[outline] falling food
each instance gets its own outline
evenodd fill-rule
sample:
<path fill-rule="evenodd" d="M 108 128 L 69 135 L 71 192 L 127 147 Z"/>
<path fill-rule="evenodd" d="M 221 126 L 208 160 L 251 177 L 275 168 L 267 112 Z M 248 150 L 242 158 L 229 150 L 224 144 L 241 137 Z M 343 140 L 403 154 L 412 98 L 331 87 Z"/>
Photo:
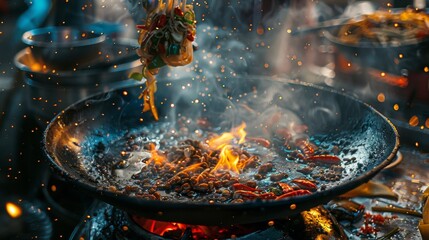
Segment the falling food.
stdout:
<path fill-rule="evenodd" d="M 147 9 L 147 17 L 145 23 L 136 27 L 140 30 L 139 42 L 140 48 L 138 51 L 143 66 L 142 73 L 132 73 L 129 77 L 138 80 L 146 79 L 146 87 L 140 95 L 138 99 L 143 99 L 143 112 L 151 111 L 157 121 L 159 118 L 155 102 L 155 93 L 157 89 L 155 76 L 163 66 L 183 66 L 189 64 L 193 58 L 193 42 L 196 36 L 196 27 L 195 14 L 193 10 L 193 5 L 186 5 L 186 1 L 180 1 L 174 6 L 173 1 L 166 1 L 166 3 L 160 2 L 156 8 L 152 9 Z"/>

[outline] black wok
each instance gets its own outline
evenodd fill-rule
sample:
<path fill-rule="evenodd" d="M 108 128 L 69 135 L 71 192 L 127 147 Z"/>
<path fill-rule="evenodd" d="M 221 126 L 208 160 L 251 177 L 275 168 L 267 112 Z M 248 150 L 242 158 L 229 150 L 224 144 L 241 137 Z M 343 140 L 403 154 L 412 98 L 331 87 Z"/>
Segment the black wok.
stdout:
<path fill-rule="evenodd" d="M 368 42 L 360 42 L 355 44 L 342 42 L 338 37 L 338 33 L 342 26 L 337 26 L 323 32 L 324 36 L 336 47 L 339 53 L 344 55 L 352 64 L 356 64 L 364 68 L 373 68 L 385 72 L 398 75 L 399 76 L 406 75 L 408 71 L 415 72 L 422 72 L 429 57 L 429 39 L 426 38 L 422 40 L 413 42 L 406 42 L 393 45 L 394 44 L 383 44 Z"/>
<path fill-rule="evenodd" d="M 94 172 L 85 167 L 90 156 L 86 156 L 82 149 L 84 145 L 92 145 L 91 140 L 94 136 L 112 139 L 119 138 L 133 129 L 148 125 L 154 120 L 150 114 L 141 114 L 141 101 L 137 99 L 141 91 L 141 87 L 129 87 L 94 96 L 71 106 L 52 120 L 45 132 L 44 148 L 53 168 L 63 176 L 65 180 L 73 183 L 78 187 L 111 204 L 125 210 L 151 219 L 205 225 L 221 225 L 251 223 L 283 218 L 314 206 L 325 203 L 333 198 L 354 188 L 369 180 L 392 161 L 399 147 L 399 141 L 396 129 L 387 119 L 371 107 L 357 100 L 332 90 L 294 81 L 280 81 L 263 78 L 232 78 L 211 82 L 186 79 L 160 82 L 158 87 L 157 100 L 161 121 L 176 122 L 176 117 L 186 114 L 196 117 L 206 117 L 221 128 L 227 129 L 243 120 L 240 115 L 239 105 L 245 103 L 248 107 L 259 110 L 264 113 L 273 106 L 280 111 L 287 110 L 308 126 L 310 136 L 319 136 L 322 142 L 334 144 L 342 148 L 357 149 L 347 153 L 347 157 L 356 157 L 356 163 L 349 165 L 342 163 L 346 173 L 339 181 L 325 183 L 326 188 L 308 195 L 275 201 L 258 201 L 235 204 L 213 204 L 190 201 L 186 202 L 143 200 L 133 196 L 109 191 L 106 178 L 94 176 Z M 291 204 L 296 204 L 296 208 L 291 208 Z"/>

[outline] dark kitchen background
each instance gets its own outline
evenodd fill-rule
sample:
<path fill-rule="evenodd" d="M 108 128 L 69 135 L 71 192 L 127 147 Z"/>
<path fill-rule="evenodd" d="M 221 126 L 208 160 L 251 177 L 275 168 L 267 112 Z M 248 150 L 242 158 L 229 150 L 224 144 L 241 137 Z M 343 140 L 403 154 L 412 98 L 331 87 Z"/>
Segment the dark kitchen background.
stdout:
<path fill-rule="evenodd" d="M 142 84 L 128 78 L 130 73 L 141 70 L 141 64 L 135 50 L 138 46 L 136 25 L 141 23 L 145 13 L 140 1 L 124 0 L 0 0 L 0 239 L 163 239 L 139 235 L 139 230 L 131 226 L 125 213 L 82 192 L 51 171 L 42 148 L 43 133 L 49 122 L 66 107 L 89 96 L 115 88 Z M 311 1 L 259 0 L 205 1 L 187 1 L 194 5 L 198 29 L 196 42 L 198 46 L 193 63 L 185 67 L 163 69 L 158 76 L 170 79 L 195 78 L 219 79 L 231 77 L 262 76 L 289 79 L 297 79 L 351 95 L 373 106 L 392 121 L 399 131 L 401 143 L 398 165 L 382 171 L 373 180 L 386 185 L 399 196 L 396 201 L 374 198 L 358 199 L 359 203 L 366 206 L 379 205 L 395 206 L 415 210 L 418 216 L 397 214 L 393 224 L 401 229 L 392 239 L 422 239 L 417 227 L 421 216 L 422 203 L 421 196 L 428 185 L 429 153 L 429 56 L 420 55 L 399 67 L 393 61 L 398 55 L 392 51 L 371 58 L 375 66 L 367 66 L 362 58 L 350 56 L 340 46 L 326 38 L 324 32 L 338 19 L 347 19 L 380 9 L 402 9 L 413 5 L 413 1 L 365 1 L 339 0 Z M 27 31 L 50 26 L 83 27 L 102 30 L 106 40 L 95 46 L 96 50 L 92 54 L 88 49 L 74 54 L 86 60 L 77 67 L 53 66 L 68 57 L 60 57 L 49 65 L 31 56 L 21 36 Z M 273 222 L 256 231 L 269 235 L 240 237 L 232 234 L 227 238 L 238 239 L 299 239 L 299 234 L 289 229 L 281 233 L 267 233 Z M 355 239 L 360 224 L 345 227 L 348 238 Z M 176 239 L 193 239 L 185 231 L 171 238 Z"/>

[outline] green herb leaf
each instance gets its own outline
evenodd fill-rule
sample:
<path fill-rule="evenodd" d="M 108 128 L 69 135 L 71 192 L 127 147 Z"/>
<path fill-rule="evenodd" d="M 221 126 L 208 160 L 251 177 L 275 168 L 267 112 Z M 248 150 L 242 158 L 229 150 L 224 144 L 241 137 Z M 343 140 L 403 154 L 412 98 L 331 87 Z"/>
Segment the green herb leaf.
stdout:
<path fill-rule="evenodd" d="M 139 81 L 141 81 L 143 78 L 143 74 L 136 72 L 132 72 L 134 73 L 130 73 L 129 78 L 132 79 Z"/>

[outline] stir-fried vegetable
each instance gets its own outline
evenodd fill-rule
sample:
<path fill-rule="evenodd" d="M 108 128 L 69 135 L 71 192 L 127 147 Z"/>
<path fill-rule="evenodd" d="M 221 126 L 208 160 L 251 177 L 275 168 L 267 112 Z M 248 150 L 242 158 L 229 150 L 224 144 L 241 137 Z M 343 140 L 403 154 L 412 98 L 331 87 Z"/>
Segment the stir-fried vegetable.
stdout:
<path fill-rule="evenodd" d="M 168 4 L 159 4 L 157 8 L 148 12 L 146 22 L 142 25 L 136 26 L 140 31 L 139 41 L 140 47 L 138 51 L 143 67 L 142 73 L 134 73 L 129 77 L 139 80 L 146 79 L 146 88 L 141 94 L 139 98 L 144 100 L 143 108 L 143 112 L 151 111 L 155 119 L 158 120 L 158 113 L 156 108 L 154 95 L 157 90 L 156 85 L 156 75 L 161 67 L 166 66 L 183 66 L 189 64 L 193 58 L 193 47 L 192 42 L 194 41 L 196 34 L 195 16 L 192 5 L 187 5 L 183 2 L 175 6 Z"/>

